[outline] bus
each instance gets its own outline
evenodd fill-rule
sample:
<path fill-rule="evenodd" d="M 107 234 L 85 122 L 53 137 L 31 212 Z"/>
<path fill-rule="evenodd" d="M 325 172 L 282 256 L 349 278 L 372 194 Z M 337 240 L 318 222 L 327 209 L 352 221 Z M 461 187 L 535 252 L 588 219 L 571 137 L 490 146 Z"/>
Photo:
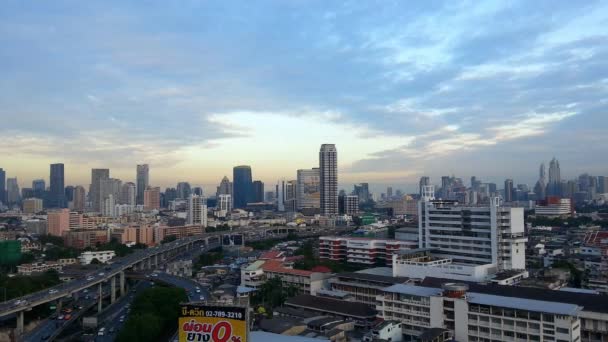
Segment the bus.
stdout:
<path fill-rule="evenodd" d="M 98 332 L 98 336 L 104 336 L 105 332 L 105 327 L 102 327 Z"/>

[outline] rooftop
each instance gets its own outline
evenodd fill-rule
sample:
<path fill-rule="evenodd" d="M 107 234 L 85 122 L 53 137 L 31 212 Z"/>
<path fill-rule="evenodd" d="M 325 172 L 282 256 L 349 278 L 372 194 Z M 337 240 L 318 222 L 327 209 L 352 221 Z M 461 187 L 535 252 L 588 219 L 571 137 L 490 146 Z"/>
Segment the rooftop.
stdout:
<path fill-rule="evenodd" d="M 346 273 L 340 273 L 335 276 L 338 278 L 343 278 L 352 279 L 371 282 L 376 282 L 388 285 L 404 283 L 410 280 L 406 277 L 397 277 L 387 276 L 372 274 L 356 272 L 348 272 Z"/>
<path fill-rule="evenodd" d="M 497 295 L 493 295 L 480 293 L 468 292 L 467 295 L 469 303 L 489 305 L 539 312 L 575 316 L 580 311 L 581 307 L 577 305 L 552 301 L 546 301 L 523 298 L 508 297 Z"/>
<path fill-rule="evenodd" d="M 277 260 L 266 260 L 262 266 L 262 269 L 266 272 L 284 273 L 289 274 L 308 277 L 315 272 L 305 270 L 292 269 L 284 267 L 282 262 Z"/>
<path fill-rule="evenodd" d="M 442 294 L 443 290 L 441 288 L 427 287 L 410 285 L 402 284 L 395 284 L 382 290 L 389 292 L 420 296 L 434 296 Z"/>
<path fill-rule="evenodd" d="M 322 297 L 318 297 L 304 294 L 288 299 L 285 303 L 285 305 L 329 313 L 336 314 L 344 316 L 367 319 L 373 319 L 376 315 L 376 311 L 366 304 L 339 300 Z"/>

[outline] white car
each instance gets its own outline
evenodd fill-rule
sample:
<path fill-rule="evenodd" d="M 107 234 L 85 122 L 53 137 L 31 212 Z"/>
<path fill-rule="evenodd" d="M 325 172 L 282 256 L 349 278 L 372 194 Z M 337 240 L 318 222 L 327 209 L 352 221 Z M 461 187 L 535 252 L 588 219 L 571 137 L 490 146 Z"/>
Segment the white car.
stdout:
<path fill-rule="evenodd" d="M 90 276 L 85 279 L 88 281 L 90 281 L 94 279 L 94 277 L 92 276 Z"/>
<path fill-rule="evenodd" d="M 51 289 L 50 291 L 49 289 L 49 294 L 53 294 L 59 292 L 55 289 Z"/>

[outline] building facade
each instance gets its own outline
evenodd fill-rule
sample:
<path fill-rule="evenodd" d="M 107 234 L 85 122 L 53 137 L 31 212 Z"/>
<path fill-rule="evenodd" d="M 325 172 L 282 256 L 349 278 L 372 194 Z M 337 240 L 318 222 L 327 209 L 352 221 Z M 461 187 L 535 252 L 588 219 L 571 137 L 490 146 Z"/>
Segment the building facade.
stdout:
<path fill-rule="evenodd" d="M 234 208 L 241 209 L 245 208 L 252 199 L 253 188 L 252 181 L 252 174 L 251 167 L 246 165 L 241 165 L 233 168 L 233 204 Z"/>
<path fill-rule="evenodd" d="M 310 169 L 303 169 L 297 170 L 297 202 L 297 211 L 303 211 L 318 212 L 320 209 L 320 175 L 319 168 L 314 168 Z"/>
<path fill-rule="evenodd" d="M 320 206 L 321 215 L 329 216 L 338 214 L 338 177 L 337 154 L 337 150 L 334 144 L 323 144 L 320 149 L 319 156 Z"/>
<path fill-rule="evenodd" d="M 207 224 L 207 209 L 206 200 L 203 196 L 195 195 L 191 195 L 188 200 L 187 225 L 200 225 L 206 228 Z"/>
<path fill-rule="evenodd" d="M 65 194 L 64 171 L 64 164 L 60 163 L 55 164 L 50 164 L 50 180 L 49 203 L 49 207 L 54 208 L 65 208 L 67 203 L 66 202 Z"/>
<path fill-rule="evenodd" d="M 101 194 L 101 181 L 109 178 L 110 173 L 109 169 L 92 169 L 91 178 L 91 182 L 89 192 L 89 198 L 91 202 L 91 209 L 96 212 L 101 212 L 102 199 Z"/>
<path fill-rule="evenodd" d="M 151 187 L 153 188 L 149 188 L 144 191 L 144 210 L 148 211 L 155 210 L 159 210 L 160 208 L 160 188 L 158 187 Z"/>
<path fill-rule="evenodd" d="M 140 164 L 142 165 L 137 165 L 136 170 L 136 189 L 137 187 L 136 204 L 140 205 L 144 204 L 144 191 L 148 188 L 149 184 L 149 164 Z"/>

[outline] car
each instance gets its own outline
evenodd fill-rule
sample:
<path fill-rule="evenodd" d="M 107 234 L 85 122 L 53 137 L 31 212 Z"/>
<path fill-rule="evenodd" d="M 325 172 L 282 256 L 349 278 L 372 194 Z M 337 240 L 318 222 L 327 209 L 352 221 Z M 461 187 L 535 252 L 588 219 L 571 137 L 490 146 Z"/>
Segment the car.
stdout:
<path fill-rule="evenodd" d="M 102 276 L 106 275 L 105 274 L 104 272 L 101 272 L 97 275 Z"/>
<path fill-rule="evenodd" d="M 92 276 L 90 276 L 85 279 L 88 281 L 90 281 L 94 279 L 94 277 Z"/>
<path fill-rule="evenodd" d="M 23 304 L 26 302 L 23 300 L 19 300 L 15 301 L 13 305 L 16 306 L 18 306 Z"/>
<path fill-rule="evenodd" d="M 60 315 L 56 318 L 59 320 L 63 320 L 64 319 L 64 315 Z"/>
<path fill-rule="evenodd" d="M 153 273 L 152 276 L 154 277 L 158 277 L 158 274 L 157 273 Z"/>
<path fill-rule="evenodd" d="M 89 291 L 89 289 L 85 289 L 84 288 L 83 293 L 88 293 Z"/>
<path fill-rule="evenodd" d="M 201 290 L 197 288 L 196 291 L 198 293 L 202 292 L 201 291 Z"/>
<path fill-rule="evenodd" d="M 59 292 L 55 289 L 51 289 L 50 291 L 49 289 L 49 294 L 53 294 Z"/>
<path fill-rule="evenodd" d="M 199 296 L 199 300 L 205 300 L 205 297 L 203 296 Z"/>

